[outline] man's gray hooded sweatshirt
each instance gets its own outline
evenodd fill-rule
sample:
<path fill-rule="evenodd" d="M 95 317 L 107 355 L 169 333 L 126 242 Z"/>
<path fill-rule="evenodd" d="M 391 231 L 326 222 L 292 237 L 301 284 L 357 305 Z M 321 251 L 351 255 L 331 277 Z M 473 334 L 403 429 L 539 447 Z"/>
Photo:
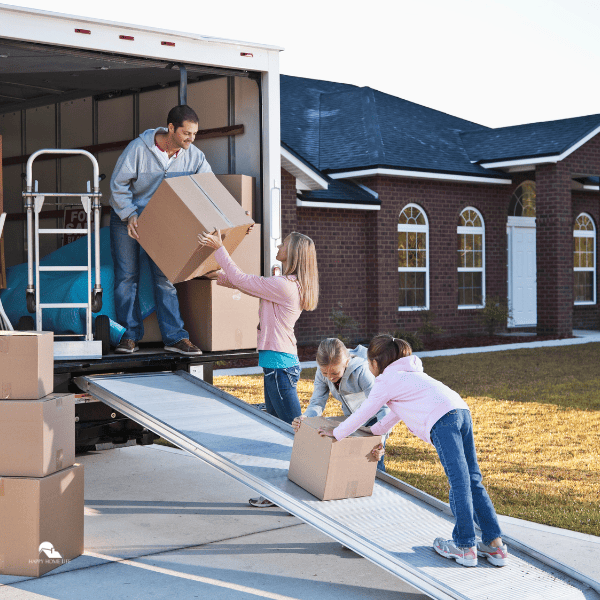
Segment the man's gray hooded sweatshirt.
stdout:
<path fill-rule="evenodd" d="M 323 412 L 330 394 L 341 403 L 344 415 L 349 416 L 352 411 L 350 404 L 356 409 L 368 396 L 375 382 L 375 378 L 369 369 L 367 359 L 367 348 L 359 344 L 354 350 L 349 350 L 351 359 L 339 383 L 339 390 L 330 380 L 323 376 L 319 367 L 317 367 L 314 384 L 314 390 L 307 409 L 303 414 L 308 417 L 320 416 Z M 379 410 L 376 416 L 378 422 L 391 411 L 385 406 Z M 357 395 L 363 393 L 365 397 L 356 402 Z"/>
<path fill-rule="evenodd" d="M 192 144 L 187 150 L 180 150 L 177 156 L 166 169 L 152 149 L 155 143 L 155 133 L 167 133 L 167 128 L 159 128 L 146 130 L 136 139 L 129 143 L 117 161 L 110 183 L 111 193 L 110 204 L 121 220 L 126 220 L 134 213 L 139 216 L 163 180 L 168 177 L 176 177 L 198 173 L 213 172 L 203 153 Z"/>

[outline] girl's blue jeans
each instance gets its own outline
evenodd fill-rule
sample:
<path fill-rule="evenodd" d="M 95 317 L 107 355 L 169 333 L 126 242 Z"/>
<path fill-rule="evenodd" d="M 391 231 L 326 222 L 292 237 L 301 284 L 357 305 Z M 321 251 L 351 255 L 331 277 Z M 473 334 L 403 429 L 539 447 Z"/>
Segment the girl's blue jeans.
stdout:
<path fill-rule="evenodd" d="M 480 528 L 482 533 L 482 541 L 486 544 L 502 535 L 494 507 L 482 483 L 482 475 L 478 465 L 474 441 L 472 421 L 470 411 L 466 409 L 455 409 L 440 418 L 431 429 L 431 439 L 435 447 L 450 484 L 449 503 L 456 521 L 452 536 L 454 544 L 460 548 L 476 546 L 475 522 Z"/>
<path fill-rule="evenodd" d="M 144 336 L 143 320 L 139 302 L 140 258 L 144 251 L 137 240 L 129 237 L 127 230 L 127 221 L 122 221 L 113 210 L 111 210 L 110 225 L 111 252 L 114 266 L 114 299 L 117 322 L 127 329 L 122 337 L 138 341 Z M 177 292 L 174 286 L 152 260 L 148 257 L 156 304 L 158 322 L 165 345 L 170 345 L 189 337 L 180 314 Z"/>
<path fill-rule="evenodd" d="M 282 420 L 290 424 L 297 417 L 301 415 L 301 409 L 297 393 L 297 383 L 299 379 L 301 370 L 300 364 L 283 369 L 276 369 L 263 367 L 264 375 L 264 392 L 266 409 L 267 413 L 277 417 Z"/>

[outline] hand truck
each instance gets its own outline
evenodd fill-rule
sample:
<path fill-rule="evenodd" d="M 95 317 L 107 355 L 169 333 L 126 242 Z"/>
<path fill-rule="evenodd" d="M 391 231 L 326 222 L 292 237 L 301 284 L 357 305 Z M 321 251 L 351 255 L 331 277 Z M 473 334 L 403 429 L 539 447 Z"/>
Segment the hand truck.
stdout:
<path fill-rule="evenodd" d="M 98 163 L 95 157 L 85 150 L 73 149 L 41 149 L 32 154 L 27 161 L 26 172 L 26 190 L 23 195 L 27 212 L 28 283 L 26 291 L 27 311 L 36 315 L 35 330 L 42 331 L 42 309 L 86 308 L 86 334 L 55 334 L 55 337 L 84 337 L 83 341 L 54 341 L 54 356 L 55 360 L 68 359 L 101 359 L 103 340 L 95 340 L 92 331 L 92 314 L 100 311 L 102 307 L 102 291 L 100 275 L 100 241 L 99 236 L 101 207 L 99 185 L 100 180 Z M 40 235 L 49 234 L 73 234 L 73 229 L 51 229 L 39 227 L 39 215 L 47 197 L 79 199 L 87 216 L 86 228 L 76 231 L 87 235 L 87 266 L 40 266 L 39 245 Z M 93 166 L 93 192 L 89 180 L 87 184 L 87 193 L 39 192 L 37 179 L 34 186 L 32 171 L 33 161 L 42 154 L 73 155 L 83 155 L 89 158 Z M 62 272 L 87 271 L 88 279 L 88 289 L 87 302 L 77 303 L 41 303 L 40 298 L 40 273 L 49 271 Z M 92 290 L 92 210 L 94 215 L 95 252 L 95 283 Z"/>

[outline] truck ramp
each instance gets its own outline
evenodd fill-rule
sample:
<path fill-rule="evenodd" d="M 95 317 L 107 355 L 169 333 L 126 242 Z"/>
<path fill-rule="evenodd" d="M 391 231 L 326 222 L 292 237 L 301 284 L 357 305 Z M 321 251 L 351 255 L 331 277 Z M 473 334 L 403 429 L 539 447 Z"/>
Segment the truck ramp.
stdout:
<path fill-rule="evenodd" d="M 448 505 L 384 473 L 378 473 L 373 496 L 322 502 L 286 478 L 293 442 L 293 431 L 291 426 L 183 371 L 174 373 L 158 373 L 123 375 L 97 375 L 77 378 L 78 385 L 85 391 L 179 447 L 260 493 L 287 511 L 433 598 L 441 600 L 478 600 L 516 597 L 522 600 L 600 600 L 600 583 L 533 549 L 513 538 L 505 537 L 511 557 L 510 565 L 497 569 L 482 558 L 477 568 L 466 568 L 436 554 L 431 545 L 437 536 L 451 537 L 453 521 Z"/>

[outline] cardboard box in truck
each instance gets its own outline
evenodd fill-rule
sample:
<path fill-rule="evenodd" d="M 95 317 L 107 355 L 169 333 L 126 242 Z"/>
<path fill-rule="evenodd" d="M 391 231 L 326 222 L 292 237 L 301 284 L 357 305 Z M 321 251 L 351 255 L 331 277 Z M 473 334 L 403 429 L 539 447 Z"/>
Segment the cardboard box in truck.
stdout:
<path fill-rule="evenodd" d="M 234 289 L 217 285 L 215 280 L 195 279 L 177 284 L 177 289 L 181 315 L 192 342 L 204 351 L 220 351 L 257 348 L 257 335 L 259 300 Z M 255 224 L 250 234 L 246 235 L 240 244 L 230 256 L 244 273 L 260 276 L 261 266 L 261 225 Z"/>
<path fill-rule="evenodd" d="M 0 476 L 44 477 L 73 465 L 75 461 L 75 396 L 71 394 L 60 394 L 56 393 L 37 400 L 7 400 L 0 402 Z"/>
<path fill-rule="evenodd" d="M 232 174 L 217 174 L 216 177 L 221 183 L 238 202 L 244 210 L 248 212 L 253 220 L 255 215 L 254 206 L 254 200 L 255 178 L 246 175 Z"/>
<path fill-rule="evenodd" d="M 361 430 L 340 441 L 330 437 L 321 437 L 318 433 L 319 427 L 336 427 L 344 418 L 309 417 L 303 421 L 299 430 L 295 435 L 288 476 L 290 480 L 321 500 L 330 500 L 369 496 L 373 493 L 377 461 L 370 452 L 380 443 L 382 438 Z"/>
<path fill-rule="evenodd" d="M 33 577 L 42 575 L 81 555 L 84 549 L 84 467 L 77 464 L 42 478 L 10 477 L 0 477 L 0 562 L 0 574 Z"/>
<path fill-rule="evenodd" d="M 7 399 L 39 399 L 53 392 L 54 374 L 54 332 L 0 331 L 0 401 Z"/>
<path fill-rule="evenodd" d="M 143 211 L 138 221 L 138 232 L 142 246 L 171 282 L 176 283 L 195 278 L 218 268 L 213 249 L 199 245 L 197 237 L 199 233 L 221 230 L 224 245 L 231 254 L 244 238 L 249 227 L 253 222 L 242 207 L 212 173 L 204 173 L 166 179 L 161 184 Z"/>

